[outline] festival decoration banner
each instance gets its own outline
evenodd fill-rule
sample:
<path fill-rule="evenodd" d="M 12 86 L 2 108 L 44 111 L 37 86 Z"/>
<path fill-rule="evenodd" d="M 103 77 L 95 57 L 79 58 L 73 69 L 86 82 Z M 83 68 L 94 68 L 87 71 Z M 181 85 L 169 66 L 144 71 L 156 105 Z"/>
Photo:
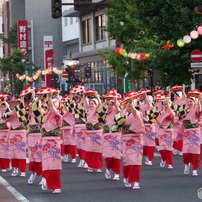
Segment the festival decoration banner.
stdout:
<path fill-rule="evenodd" d="M 18 73 L 17 72 L 16 77 L 20 80 L 26 80 L 30 82 L 36 81 L 37 80 L 39 76 L 44 75 L 51 74 L 53 72 L 57 74 L 61 74 L 59 75 L 64 74 L 62 73 L 66 70 L 60 70 L 56 68 L 58 67 L 52 66 L 44 70 L 37 70 L 37 71 L 34 76 L 31 76 L 31 77 L 25 74 L 21 75 Z"/>

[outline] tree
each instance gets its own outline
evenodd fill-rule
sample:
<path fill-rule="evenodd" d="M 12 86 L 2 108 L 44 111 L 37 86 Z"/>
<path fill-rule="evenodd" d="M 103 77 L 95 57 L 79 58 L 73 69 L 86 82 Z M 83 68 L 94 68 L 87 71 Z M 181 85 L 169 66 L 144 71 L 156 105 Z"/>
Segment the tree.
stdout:
<path fill-rule="evenodd" d="M 194 13 L 194 7 L 201 4 L 200 0 L 192 0 L 194 1 L 184 0 L 180 1 L 176 0 L 140 0 L 107 0 L 107 2 L 112 8 L 106 10 L 106 14 L 109 18 L 106 29 L 109 33 L 110 37 L 114 37 L 118 43 L 125 48 L 127 52 L 144 52 L 149 53 L 155 57 L 151 57 L 147 60 L 139 61 L 122 57 L 117 65 L 115 61 L 117 58 L 111 53 L 107 56 L 109 61 L 112 65 L 112 69 L 116 69 L 115 72 L 119 73 L 119 69 L 123 74 L 124 70 L 129 73 L 130 78 L 134 81 L 135 80 L 142 79 L 145 75 L 143 70 L 154 69 L 159 70 L 161 82 L 164 86 L 178 84 L 190 84 L 193 77 L 194 70 L 190 70 L 190 62 L 189 55 L 192 50 L 202 48 L 201 37 L 195 40 L 181 48 L 177 46 L 177 40 L 181 38 L 200 25 L 201 20 L 201 16 Z M 175 46 L 168 50 L 162 48 L 168 41 Z M 129 65 L 125 65 L 126 62 Z"/>
<path fill-rule="evenodd" d="M 109 33 L 109 37 L 115 38 L 117 43 L 125 49 L 128 54 L 130 52 L 135 53 L 148 53 L 148 51 L 152 52 L 160 45 L 155 42 L 155 37 L 152 39 L 147 39 L 147 35 L 148 29 L 144 28 L 144 24 L 136 18 L 136 6 L 133 1 L 119 0 L 107 0 L 107 2 L 113 9 L 106 9 L 106 15 L 108 16 L 109 20 L 107 24 L 106 29 Z M 138 61 L 130 58 L 121 56 L 112 51 L 109 51 L 109 54 L 105 56 L 99 52 L 105 59 L 107 59 L 117 75 L 123 77 L 127 73 L 132 83 L 134 91 L 136 90 L 137 82 L 147 77 L 144 70 L 151 69 L 150 67 L 148 68 L 150 62 L 147 60 Z"/>
<path fill-rule="evenodd" d="M 10 44 L 10 45 L 13 49 L 12 48 L 12 53 L 3 58 L 0 58 L 0 70 L 4 72 L 5 73 L 9 73 L 12 83 L 11 82 L 11 87 L 13 92 L 19 94 L 25 84 L 25 81 L 22 81 L 18 79 L 17 80 L 16 73 L 22 74 L 26 73 L 30 75 L 31 74 L 38 69 L 40 68 L 38 67 L 36 67 L 33 62 L 29 61 L 29 56 L 24 54 L 21 50 L 17 48 L 17 25 L 15 22 L 11 28 L 8 33 L 8 38 L 5 38 L 1 36 L 0 39 L 2 39 L 4 44 L 5 43 Z M 25 62 L 27 63 L 23 63 L 23 60 L 27 61 Z"/>
<path fill-rule="evenodd" d="M 144 25 L 145 27 L 149 27 L 150 31 L 148 38 L 153 38 L 154 34 L 156 37 L 157 35 L 158 43 L 162 44 L 162 43 L 166 44 L 169 39 L 171 41 L 169 42 L 175 46 L 169 50 L 165 50 L 160 47 L 155 51 L 155 56 L 151 62 L 152 67 L 160 71 L 161 80 L 163 85 L 186 84 L 191 84 L 191 80 L 193 77 L 193 72 L 195 71 L 190 70 L 190 60 L 189 55 L 193 49 L 202 49 L 201 37 L 196 40 L 192 40 L 191 44 L 187 44 L 181 48 L 177 46 L 177 40 L 188 34 L 199 26 L 201 22 L 201 16 L 194 13 L 194 7 L 201 4 L 201 0 L 192 0 L 194 1 L 184 0 L 180 1 L 176 0 L 155 0 L 151 1 L 143 0 L 134 0 L 137 9 L 136 16 Z"/>
<path fill-rule="evenodd" d="M 12 27 L 10 29 L 8 33 L 8 38 L 6 38 L 2 36 L 0 36 L 0 39 L 4 42 L 2 43 L 11 44 L 9 45 L 13 48 L 17 48 L 18 47 L 17 40 L 17 25 L 15 22 Z"/>
<path fill-rule="evenodd" d="M 38 67 L 34 67 L 36 66 L 31 62 L 28 64 L 23 63 L 22 60 L 29 61 L 29 60 L 28 56 L 25 56 L 23 52 L 18 49 L 13 49 L 13 50 L 12 54 L 8 54 L 7 57 L 3 58 L 0 59 L 0 70 L 6 73 L 9 72 L 12 80 L 11 86 L 14 93 L 18 93 L 23 89 L 21 88 L 25 85 L 25 81 L 22 81 L 18 79 L 17 80 L 16 73 L 23 74 L 26 72 L 29 74 L 38 69 Z"/>

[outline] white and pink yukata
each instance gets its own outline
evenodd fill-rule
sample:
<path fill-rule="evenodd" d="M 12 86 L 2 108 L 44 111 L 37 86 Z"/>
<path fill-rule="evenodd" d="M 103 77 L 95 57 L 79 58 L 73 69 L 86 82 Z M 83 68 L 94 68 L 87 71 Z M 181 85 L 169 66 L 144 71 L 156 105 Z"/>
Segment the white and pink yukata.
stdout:
<path fill-rule="evenodd" d="M 174 139 L 173 148 L 180 152 L 182 152 L 183 140 L 183 125 L 182 120 L 180 120 L 176 117 L 175 119 L 173 128 L 174 132 Z M 183 95 L 182 97 L 175 101 L 174 100 L 174 104 L 181 105 L 183 105 L 185 102 L 185 98 Z"/>
<path fill-rule="evenodd" d="M 59 132 L 60 128 L 62 125 L 62 117 L 59 113 L 59 112 L 54 109 L 49 107 L 46 112 L 45 114 L 44 121 L 42 125 L 42 141 L 41 139 L 42 145 L 42 167 L 43 173 L 42 171 L 43 176 L 45 179 L 42 185 L 42 189 L 49 189 L 60 190 L 62 185 L 61 180 L 61 171 L 62 167 L 61 158 L 61 139 L 59 136 Z"/>
<path fill-rule="evenodd" d="M 165 163 L 167 163 L 169 169 L 172 169 L 173 161 L 173 151 L 174 133 L 173 128 L 175 116 L 174 112 L 170 109 L 166 110 L 163 110 L 159 116 L 158 116 L 157 120 L 159 127 L 158 133 L 159 145 L 159 151 L 161 155 L 161 159 L 160 166 L 163 167 L 165 166 Z"/>
<path fill-rule="evenodd" d="M 117 112 L 117 111 L 115 108 L 113 111 L 106 115 L 106 121 L 104 125 L 103 140 L 103 156 L 105 159 L 106 169 L 106 175 L 105 173 L 106 178 L 110 178 L 111 177 L 110 170 L 112 170 L 115 174 L 114 180 L 118 180 L 119 179 L 121 160 L 121 141 L 122 133 L 118 131 L 112 131 L 112 127 L 113 127 L 115 123 L 114 121 L 114 117 Z"/>
<path fill-rule="evenodd" d="M 184 131 L 183 136 L 183 150 L 182 148 L 183 156 L 183 161 L 186 167 L 186 165 L 192 164 L 193 168 L 193 175 L 197 175 L 197 169 L 199 168 L 200 164 L 200 153 L 201 135 L 201 131 L 198 122 L 201 115 L 201 113 L 199 110 L 199 106 L 197 105 L 193 106 L 195 107 L 190 108 L 190 110 L 187 114 L 185 118 L 183 120 Z M 188 173 L 188 168 L 184 169 L 187 170 L 187 173 L 185 171 L 185 174 L 189 174 Z"/>
<path fill-rule="evenodd" d="M 31 172 L 35 175 L 28 181 L 29 184 L 33 183 L 36 174 L 37 175 L 39 176 L 42 175 L 42 157 L 41 138 L 41 123 L 38 122 L 35 118 L 32 108 L 31 107 L 28 111 L 29 118 L 27 140 L 28 149 L 29 165 L 29 171 L 33 171 Z"/>
<path fill-rule="evenodd" d="M 86 150 L 85 157 L 85 162 L 88 164 L 89 170 L 94 168 L 97 169 L 101 169 L 102 167 L 102 142 L 103 130 L 100 123 L 99 122 L 96 113 L 98 106 L 97 106 L 92 109 L 88 109 L 87 114 L 86 128 L 85 145 L 85 152 Z"/>
<path fill-rule="evenodd" d="M 139 185 L 141 173 L 141 169 L 143 153 L 143 136 L 145 133 L 145 129 L 144 124 L 142 120 L 142 113 L 137 110 L 135 115 L 132 113 L 126 114 L 127 117 L 123 125 L 122 130 L 122 148 L 123 164 L 123 168 L 124 184 L 128 186 L 128 183 L 132 183 L 133 182 L 138 183 L 138 187 L 139 189 Z M 135 186 L 134 184 L 134 188 L 136 188 Z"/>
<path fill-rule="evenodd" d="M 143 119 L 146 133 L 143 136 L 143 156 L 145 156 L 145 164 L 148 165 L 152 165 L 152 160 L 153 160 L 156 143 L 155 140 L 157 134 L 155 125 L 154 123 L 150 123 L 148 122 L 148 118 L 145 113 L 146 111 L 151 110 L 154 108 L 153 106 L 148 104 L 144 102 L 140 104 L 140 108 L 143 115 Z"/>
<path fill-rule="evenodd" d="M 12 176 L 16 176 L 18 173 L 18 168 L 21 172 L 21 176 L 25 177 L 26 167 L 26 157 L 27 141 L 26 134 L 27 136 L 27 131 L 25 128 L 24 124 L 18 121 L 18 118 L 15 111 L 14 110 L 11 114 L 10 118 L 7 119 L 8 123 L 10 124 L 11 128 L 9 136 L 10 154 L 12 166 L 14 169 L 12 175 Z"/>
<path fill-rule="evenodd" d="M 2 169 L 2 172 L 6 172 L 8 170 L 5 170 L 10 168 L 10 162 L 9 145 L 9 135 L 10 131 L 9 127 L 10 127 L 8 122 L 5 122 L 1 117 L 0 120 L 0 169 Z M 0 116 L 2 117 L 2 113 Z"/>
<path fill-rule="evenodd" d="M 64 161 L 68 161 L 68 154 L 70 154 L 72 159 L 72 163 L 75 163 L 76 161 L 76 143 L 75 126 L 75 120 L 72 113 L 68 111 L 63 115 L 62 129 L 61 127 L 61 130 L 62 136 L 64 148 Z"/>

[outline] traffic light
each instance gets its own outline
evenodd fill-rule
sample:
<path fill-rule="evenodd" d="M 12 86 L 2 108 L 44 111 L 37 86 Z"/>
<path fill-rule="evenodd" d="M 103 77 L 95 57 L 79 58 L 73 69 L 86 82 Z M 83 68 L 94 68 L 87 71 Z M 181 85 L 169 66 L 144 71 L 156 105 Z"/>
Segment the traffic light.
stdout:
<path fill-rule="evenodd" d="M 91 67 L 85 67 L 85 78 L 91 78 Z"/>
<path fill-rule="evenodd" d="M 52 14 L 52 18 L 57 19 L 61 17 L 62 17 L 62 0 L 51 0 L 51 6 Z"/>

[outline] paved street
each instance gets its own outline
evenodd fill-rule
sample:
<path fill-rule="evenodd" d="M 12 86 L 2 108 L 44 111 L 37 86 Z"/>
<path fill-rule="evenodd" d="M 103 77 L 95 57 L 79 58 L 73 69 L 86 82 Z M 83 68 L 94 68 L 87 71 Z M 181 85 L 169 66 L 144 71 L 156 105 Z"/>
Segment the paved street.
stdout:
<path fill-rule="evenodd" d="M 11 172 L 5 173 L 1 173 L 1 175 L 6 181 L 31 202 L 61 202 L 65 201 L 74 202 L 103 202 L 108 201 L 112 202 L 119 201 L 123 202 L 132 201 L 144 202 L 148 201 L 153 202 L 180 202 L 201 201 L 197 196 L 197 190 L 202 187 L 202 169 L 200 168 L 198 172 L 200 176 L 196 177 L 192 177 L 190 173 L 187 177 L 183 173 L 182 156 L 174 156 L 174 170 L 168 170 L 167 167 L 163 168 L 159 168 L 160 157 L 155 155 L 153 166 L 147 166 L 143 165 L 141 177 L 140 190 L 133 190 L 130 188 L 124 188 L 122 175 L 120 181 L 105 180 L 104 173 L 88 173 L 86 169 L 81 168 L 77 168 L 77 164 L 63 163 L 62 177 L 63 185 L 61 194 L 51 194 L 52 190 L 42 191 L 39 185 L 40 178 L 38 176 L 33 184 L 28 186 L 27 182 L 30 173 L 27 172 L 27 178 L 15 177 L 10 177 Z M 3 200 L 2 189 L 0 185 L 0 202 L 14 202 L 17 200 Z"/>

